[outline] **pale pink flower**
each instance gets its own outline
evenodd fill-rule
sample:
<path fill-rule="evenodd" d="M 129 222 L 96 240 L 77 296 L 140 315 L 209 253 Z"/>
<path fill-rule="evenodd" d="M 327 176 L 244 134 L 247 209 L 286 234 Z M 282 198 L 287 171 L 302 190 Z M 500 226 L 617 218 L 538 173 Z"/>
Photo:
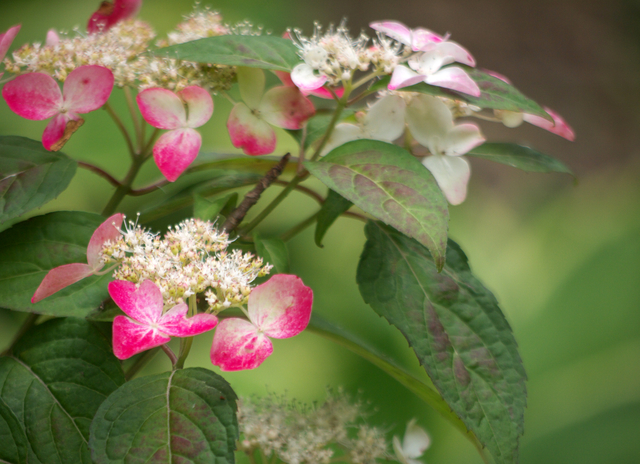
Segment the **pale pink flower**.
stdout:
<path fill-rule="evenodd" d="M 62 92 L 57 82 L 48 74 L 40 73 L 31 73 L 20 75 L 5 85 L 2 94 L 10 109 L 22 117 L 32 120 L 42 120 L 53 118 L 46 127 L 43 133 L 42 140 L 44 147 L 48 150 L 56 151 L 60 149 L 75 131 L 85 122 L 78 114 L 91 112 L 103 106 L 107 101 L 111 93 L 114 83 L 113 73 L 105 67 L 95 65 L 79 66 L 67 76 Z"/>
<path fill-rule="evenodd" d="M 525 113 L 523 116 L 524 121 L 544 129 L 562 137 L 570 141 L 575 141 L 575 133 L 569 124 L 565 121 L 563 117 L 553 110 L 544 106 L 544 110 L 553 118 L 553 122 L 539 116 Z"/>
<path fill-rule="evenodd" d="M 120 235 L 120 230 L 124 217 L 122 213 L 117 213 L 105 220 L 96 230 L 92 235 L 87 248 L 87 260 L 88 264 L 80 263 L 75 263 L 59 266 L 49 271 L 35 292 L 31 300 L 32 303 L 36 303 L 60 290 L 100 271 L 104 265 L 100 255 L 103 245 L 108 241 L 115 242 Z"/>
<path fill-rule="evenodd" d="M 425 29 L 410 29 L 401 23 L 389 21 L 371 23 L 370 27 L 410 47 L 417 53 L 409 58 L 408 62 L 409 66 L 399 65 L 394 69 L 388 88 L 394 90 L 424 82 L 428 84 L 454 90 L 475 96 L 479 96 L 481 92 L 478 86 L 462 68 L 454 66 L 441 69 L 446 65 L 457 62 L 470 66 L 475 66 L 475 61 L 471 54 L 464 48 L 456 43 Z"/>
<path fill-rule="evenodd" d="M 297 335 L 305 329 L 310 320 L 313 296 L 312 290 L 303 284 L 301 279 L 293 275 L 277 274 L 265 283 L 255 287 L 249 295 L 248 306 L 248 321 L 237 318 L 224 319 L 216 330 L 210 354 L 212 363 L 218 366 L 224 371 L 234 371 L 257 368 L 274 350 L 270 338 L 287 338 Z"/>
<path fill-rule="evenodd" d="M 396 457 L 401 464 L 422 464 L 416 459 L 421 457 L 431 444 L 431 439 L 424 429 L 416 424 L 416 420 L 412 419 L 407 425 L 406 431 L 402 441 L 396 436 L 393 437 L 393 446 Z"/>
<path fill-rule="evenodd" d="M 46 37 L 45 46 L 55 46 L 59 45 L 60 39 L 58 34 L 56 30 L 54 29 L 50 29 L 47 33 Z"/>
<path fill-rule="evenodd" d="M 203 125 L 211 118 L 214 108 L 214 104 L 210 94 L 203 88 L 196 86 L 190 86 L 176 93 L 162 88 L 152 88 L 144 90 L 137 95 L 137 102 L 142 115 L 146 122 L 157 128 L 170 130 L 158 139 L 153 148 L 154 159 L 161 173 L 171 182 L 175 181 L 197 156 L 202 144 L 201 135 L 194 129 Z"/>
<path fill-rule="evenodd" d="M 119 22 L 131 18 L 137 14 L 142 4 L 142 0 L 114 0 L 113 4 L 104 0 L 101 4 L 99 8 L 90 18 L 86 29 L 90 33 L 103 32 L 109 29 Z"/>
<path fill-rule="evenodd" d="M 325 87 L 320 87 L 315 89 L 309 90 L 300 89 L 304 96 L 311 95 L 319 98 L 326 99 L 334 99 L 334 94 Z M 291 73 L 286 72 L 282 71 L 273 71 L 285 86 L 296 86 L 291 77 Z M 344 87 L 339 87 L 334 90 L 335 95 L 339 98 L 343 96 L 344 92 Z"/>
<path fill-rule="evenodd" d="M 439 98 L 426 95 L 415 95 L 407 107 L 406 114 L 407 124 L 412 135 L 420 144 L 428 148 L 431 154 L 423 159 L 422 163 L 433 175 L 448 201 L 454 205 L 460 204 L 465 200 L 467 192 L 467 185 L 470 175 L 470 168 L 468 162 L 461 156 L 485 141 L 477 125 L 470 123 L 455 124 L 452 112 Z"/>
<path fill-rule="evenodd" d="M 264 94 L 265 78 L 262 69 L 239 67 L 237 71 L 239 88 L 243 102 L 236 103 L 231 112 L 227 122 L 227 126 L 232 143 L 237 148 L 242 148 L 245 154 L 254 156 L 271 153 L 275 150 L 276 142 L 276 134 L 271 125 L 282 128 L 294 130 L 301 129 L 305 121 L 316 113 L 314 107 L 309 99 L 305 97 L 297 87 L 288 85 L 273 87 Z"/>
<path fill-rule="evenodd" d="M 22 25 L 13 26 L 3 33 L 0 33 L 0 62 L 2 62 L 8 50 L 19 31 Z M 2 77 L 3 73 L 0 73 L 0 78 Z"/>
<path fill-rule="evenodd" d="M 170 341 L 171 337 L 191 337 L 213 329 L 219 321 L 215 315 L 200 313 L 187 319 L 188 306 L 185 302 L 175 306 L 163 313 L 163 299 L 161 291 L 153 281 L 149 280 L 143 281 L 138 288 L 134 282 L 119 280 L 109 283 L 108 289 L 110 295 L 116 304 L 124 311 L 127 316 L 115 316 L 113 323 L 112 337 L 114 354 L 118 359 L 126 359 L 138 353 L 164 344 Z"/>

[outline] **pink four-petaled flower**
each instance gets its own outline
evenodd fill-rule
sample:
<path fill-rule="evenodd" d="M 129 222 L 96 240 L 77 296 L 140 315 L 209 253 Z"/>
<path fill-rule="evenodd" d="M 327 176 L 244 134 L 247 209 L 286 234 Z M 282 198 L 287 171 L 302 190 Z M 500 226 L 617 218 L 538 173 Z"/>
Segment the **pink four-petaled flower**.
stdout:
<path fill-rule="evenodd" d="M 92 235 L 87 248 L 87 260 L 88 264 L 80 263 L 75 263 L 63 265 L 50 270 L 45 277 L 32 297 L 31 302 L 36 303 L 58 291 L 101 270 L 104 265 L 100 257 L 100 253 L 105 242 L 110 241 L 115 241 L 120 235 L 120 228 L 124 218 L 124 214 L 118 213 L 110 217 L 101 224 Z"/>
<path fill-rule="evenodd" d="M 53 118 L 46 127 L 43 133 L 42 140 L 44 147 L 48 150 L 58 151 L 75 131 L 85 121 L 78 115 L 98 109 L 106 103 L 111 93 L 114 83 L 113 73 L 107 68 L 95 65 L 79 66 L 67 76 L 61 91 L 57 82 L 48 74 L 40 73 L 31 73 L 20 75 L 5 85 L 2 94 L 10 109 L 20 116 L 32 120 L 42 120 Z"/>
<path fill-rule="evenodd" d="M 271 125 L 282 128 L 296 130 L 302 128 L 303 123 L 315 113 L 314 106 L 297 87 L 288 85 L 274 87 L 264 93 L 265 77 L 261 69 L 239 67 L 237 72 L 239 88 L 243 101 L 236 104 L 232 110 L 226 125 L 232 142 L 235 147 L 243 149 L 244 153 L 255 156 L 271 153 L 275 150 L 276 142 L 276 135 Z"/>
<path fill-rule="evenodd" d="M 134 283 L 127 281 L 113 281 L 108 285 L 109 294 L 117 304 L 128 316 L 116 316 L 113 323 L 113 334 L 112 338 L 114 354 L 120 359 L 126 359 L 138 353 L 164 344 L 170 341 L 170 337 L 191 337 L 213 329 L 218 321 L 216 316 L 211 314 L 197 314 L 187 319 L 188 304 L 180 303 L 163 313 L 163 299 L 161 291 L 153 281 L 145 280 L 140 284 L 139 289 Z"/>
<path fill-rule="evenodd" d="M 215 332 L 210 355 L 212 363 L 219 366 L 224 372 L 257 368 L 272 352 L 273 348 L 270 338 L 288 338 L 296 335 L 306 328 L 310 320 L 313 296 L 312 290 L 303 284 L 301 279 L 293 275 L 277 274 L 265 283 L 254 288 L 249 296 L 248 307 L 248 321 L 237 318 L 226 319 L 221 322 Z"/>
<path fill-rule="evenodd" d="M 409 66 L 399 65 L 395 68 L 388 87 L 390 91 L 424 82 L 428 84 L 454 90 L 475 96 L 479 96 L 481 92 L 478 86 L 462 68 L 454 66 L 443 68 L 443 66 L 456 62 L 475 67 L 475 61 L 471 54 L 460 45 L 427 29 L 410 29 L 401 23 L 392 21 L 372 22 L 370 27 L 412 48 L 417 54 L 411 57 L 408 62 Z"/>
<path fill-rule="evenodd" d="M 147 89 L 138 94 L 137 101 L 142 115 L 149 124 L 157 128 L 170 130 L 158 139 L 153 148 L 154 159 L 161 173 L 171 182 L 175 181 L 197 156 L 202 143 L 202 138 L 195 128 L 202 126 L 211 118 L 214 108 L 214 104 L 210 94 L 203 88 L 196 86 L 190 86 L 176 93 L 162 88 L 153 88 Z"/>

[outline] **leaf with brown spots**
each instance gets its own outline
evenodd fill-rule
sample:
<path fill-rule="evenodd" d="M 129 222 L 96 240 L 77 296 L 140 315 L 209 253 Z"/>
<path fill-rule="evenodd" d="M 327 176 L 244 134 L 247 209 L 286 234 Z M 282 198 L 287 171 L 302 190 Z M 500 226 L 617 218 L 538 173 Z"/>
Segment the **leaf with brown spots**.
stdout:
<path fill-rule="evenodd" d="M 367 240 L 358 268 L 357 281 L 363 298 L 373 309 L 401 331 L 445 401 L 488 450 L 498 464 L 517 463 L 519 438 L 523 434 L 524 412 L 526 404 L 526 376 L 511 329 L 492 294 L 471 273 L 466 257 L 457 244 L 449 240 L 446 267 L 439 273 L 426 247 L 381 223 L 369 221 L 365 229 Z"/>
<path fill-rule="evenodd" d="M 235 447 L 238 434 L 236 395 L 229 385 L 221 376 L 202 368 L 190 368 L 139 378 L 126 383 L 105 400 L 97 412 L 91 425 L 90 446 L 95 464 L 110 464 L 136 462 L 155 464 L 189 463 L 198 464 L 233 464 Z"/>
<path fill-rule="evenodd" d="M 407 151 L 397 146 L 383 142 L 371 140 L 358 140 L 339 146 L 318 162 L 306 162 L 304 166 L 327 186 L 366 212 L 407 235 L 414 238 L 430 250 L 438 267 L 443 268 L 445 257 L 449 214 L 446 200 L 430 172 L 414 157 Z"/>

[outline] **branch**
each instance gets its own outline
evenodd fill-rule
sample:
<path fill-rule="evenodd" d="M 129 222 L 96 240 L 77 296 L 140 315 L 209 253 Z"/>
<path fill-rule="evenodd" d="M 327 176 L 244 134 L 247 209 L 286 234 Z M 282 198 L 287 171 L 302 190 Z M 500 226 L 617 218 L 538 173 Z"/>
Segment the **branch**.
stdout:
<path fill-rule="evenodd" d="M 267 173 L 250 192 L 246 194 L 239 206 L 231 213 L 223 225 L 221 229 L 229 232 L 236 228 L 243 219 L 251 207 L 257 203 L 263 191 L 271 185 L 283 171 L 291 155 L 287 152 L 282 158 L 274 167 L 270 169 Z"/>
<path fill-rule="evenodd" d="M 96 166 L 78 160 L 78 166 L 86 169 L 95 173 L 100 176 L 104 178 L 111 184 L 117 187 L 121 186 L 121 183 L 107 172 Z"/>
<path fill-rule="evenodd" d="M 296 185 L 295 189 L 306 194 L 316 200 L 320 204 L 324 203 L 324 198 L 319 194 L 311 189 L 300 185 Z M 284 181 L 277 179 L 272 183 L 276 184 L 285 186 L 285 187 L 289 185 L 289 182 Z"/>
<path fill-rule="evenodd" d="M 146 187 L 141 188 L 136 190 L 131 190 L 129 193 L 130 196 L 139 196 L 147 194 L 152 192 L 168 184 L 169 180 L 164 179 L 157 182 Z"/>

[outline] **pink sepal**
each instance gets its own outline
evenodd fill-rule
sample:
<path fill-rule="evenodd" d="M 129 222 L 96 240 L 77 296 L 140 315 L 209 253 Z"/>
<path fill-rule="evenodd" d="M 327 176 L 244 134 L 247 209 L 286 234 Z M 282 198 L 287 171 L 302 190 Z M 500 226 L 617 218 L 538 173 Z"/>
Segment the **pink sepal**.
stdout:
<path fill-rule="evenodd" d="M 402 65 L 399 65 L 394 68 L 388 87 L 389 90 L 394 90 L 405 87 L 417 84 L 424 81 L 426 76 L 419 74 L 407 67 Z"/>
<path fill-rule="evenodd" d="M 236 318 L 222 320 L 215 332 L 210 355 L 212 363 L 218 366 L 224 371 L 233 371 L 253 369 L 259 366 L 273 351 L 272 343 L 267 336 L 260 332 L 252 323 Z"/>
<path fill-rule="evenodd" d="M 201 147 L 202 139 L 200 135 L 196 130 L 190 128 L 174 129 L 166 133 L 161 136 L 154 145 L 153 152 L 154 159 L 159 169 L 166 178 L 171 182 L 175 181 L 193 161 L 197 156 Z"/>
<path fill-rule="evenodd" d="M 188 114 L 186 124 L 187 127 L 194 128 L 204 125 L 211 117 L 214 110 L 214 105 L 213 100 L 209 92 L 198 86 L 189 86 L 177 93 L 180 99 L 186 103 L 188 110 Z"/>
<path fill-rule="evenodd" d="M 114 84 L 114 76 L 111 70 L 105 67 L 96 65 L 88 65 L 79 67 L 72 71 L 64 82 L 63 93 L 64 107 L 69 111 L 76 113 L 87 113 L 98 109 L 106 103 L 112 91 Z"/>
<path fill-rule="evenodd" d="M 300 278 L 294 275 L 278 274 L 272 277 L 266 282 L 254 288 L 249 296 L 248 307 L 249 318 L 260 331 L 273 338 L 288 338 L 297 335 L 307 327 L 311 315 L 313 296 L 311 288 L 305 286 Z"/>
<path fill-rule="evenodd" d="M 6 32 L 0 34 L 0 61 L 3 60 L 7 52 L 13 41 L 17 35 L 22 25 L 11 26 Z"/>
<path fill-rule="evenodd" d="M 42 120 L 50 118 L 56 114 L 61 110 L 63 103 L 62 93 L 56 81 L 49 75 L 42 73 L 30 73 L 20 75 L 3 86 L 2 93 L 3 97 L 11 110 L 20 116 L 32 120 Z"/>
<path fill-rule="evenodd" d="M 121 213 L 116 213 L 104 221 L 93 233 L 87 248 L 87 259 L 88 263 L 93 269 L 97 270 L 101 267 L 100 254 L 102 248 L 107 241 L 115 242 L 120 236 L 120 229 L 124 219 L 124 215 Z"/>
<path fill-rule="evenodd" d="M 102 2 L 100 7 L 90 18 L 87 27 L 88 33 L 104 32 L 112 27 L 120 21 L 133 17 L 139 10 L 142 4 L 142 0 L 115 0 L 113 4 L 106 1 Z"/>
<path fill-rule="evenodd" d="M 482 71 L 491 76 L 503 81 L 504 82 L 508 84 L 511 84 L 511 82 L 507 77 L 502 74 L 492 70 L 482 69 Z"/>
<path fill-rule="evenodd" d="M 291 78 L 295 85 L 303 91 L 312 91 L 321 88 L 326 82 L 328 78 L 326 75 L 316 75 L 313 68 L 305 63 L 302 63 L 294 67 L 291 74 Z"/>
<path fill-rule="evenodd" d="M 56 30 L 54 29 L 50 29 L 47 33 L 46 37 L 45 46 L 49 47 L 53 47 L 59 45 L 60 38 Z"/>
<path fill-rule="evenodd" d="M 525 121 L 536 126 L 544 129 L 562 137 L 570 141 L 575 141 L 575 133 L 565 120 L 556 112 L 545 106 L 544 110 L 552 117 L 554 121 L 553 123 L 539 116 L 525 113 L 523 117 Z"/>
<path fill-rule="evenodd" d="M 369 26 L 373 29 L 384 34 L 393 39 L 406 45 L 411 46 L 412 44 L 412 30 L 400 22 L 390 21 L 371 22 Z"/>
<path fill-rule="evenodd" d="M 332 93 L 325 87 L 319 87 L 321 88 L 306 91 L 301 89 L 303 95 L 311 95 L 315 96 L 319 98 L 328 99 L 333 99 L 334 97 Z M 274 72 L 285 86 L 295 86 L 295 84 L 291 78 L 291 74 L 287 72 L 281 71 L 274 71 Z M 344 93 L 344 88 L 341 87 L 334 90 L 335 95 L 340 98 Z"/>
<path fill-rule="evenodd" d="M 191 337 L 208 331 L 212 329 L 217 325 L 218 321 L 217 317 L 212 314 L 207 314 L 201 313 L 195 315 L 190 318 L 186 318 L 188 310 L 188 305 L 184 303 L 175 306 L 165 313 L 161 318 L 159 324 L 162 332 L 175 337 Z"/>
<path fill-rule="evenodd" d="M 50 270 L 38 287 L 31 300 L 32 303 L 36 303 L 66 287 L 73 284 L 94 273 L 94 269 L 87 264 L 77 263 L 62 265 Z"/>
<path fill-rule="evenodd" d="M 162 345 L 170 341 L 170 337 L 147 325 L 141 325 L 124 316 L 116 316 L 113 321 L 112 334 L 112 341 L 114 353 L 117 358 L 123 360 L 143 351 Z"/>
<path fill-rule="evenodd" d="M 73 119 L 80 119 L 76 116 L 72 118 L 72 113 L 60 113 L 55 116 L 46 126 L 42 136 L 42 141 L 43 145 L 46 150 L 51 150 L 53 145 L 57 143 L 64 136 L 67 123 Z"/>
<path fill-rule="evenodd" d="M 303 94 L 297 87 L 291 86 L 278 86 L 272 88 L 266 92 L 259 105 L 259 111 L 263 119 L 269 123 L 278 127 L 293 130 L 301 129 L 304 122 L 316 113 L 313 103 L 307 98 Z"/>
<path fill-rule="evenodd" d="M 453 66 L 445 68 L 425 78 L 425 82 L 429 84 L 441 87 L 446 88 L 478 97 L 481 93 L 480 89 L 476 82 L 461 68 Z"/>
<path fill-rule="evenodd" d="M 253 156 L 262 155 L 271 153 L 275 150 L 276 142 L 276 134 L 269 124 L 255 116 L 249 108 L 243 103 L 237 103 L 233 108 L 229 116 L 227 123 L 227 128 L 233 145 L 237 148 L 242 148 L 245 154 Z"/>
<path fill-rule="evenodd" d="M 135 283 L 122 280 L 109 282 L 108 288 L 109 294 L 116 304 L 119 307 L 129 316 L 139 322 L 148 325 L 158 325 L 160 319 L 162 315 L 163 305 L 163 300 L 161 291 L 153 281 L 149 280 L 142 281 L 138 289 Z"/>
<path fill-rule="evenodd" d="M 149 88 L 139 93 L 136 98 L 141 113 L 146 122 L 157 128 L 170 130 L 185 127 L 187 123 L 186 114 L 183 103 L 179 96 L 167 89 L 159 88 Z"/>

